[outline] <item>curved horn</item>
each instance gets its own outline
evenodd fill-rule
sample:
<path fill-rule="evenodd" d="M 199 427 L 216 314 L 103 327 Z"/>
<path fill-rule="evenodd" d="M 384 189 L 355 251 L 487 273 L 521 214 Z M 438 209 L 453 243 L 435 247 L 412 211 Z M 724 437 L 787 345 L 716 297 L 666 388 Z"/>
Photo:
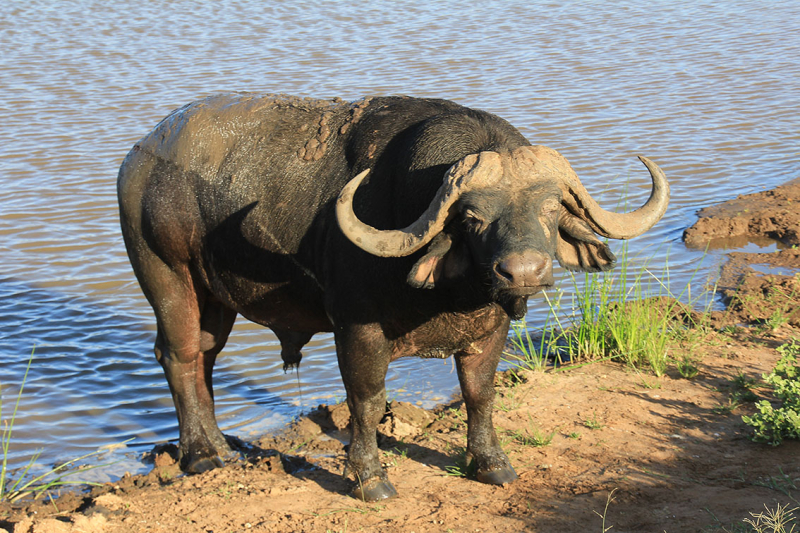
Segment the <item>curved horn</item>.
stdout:
<path fill-rule="evenodd" d="M 503 175 L 499 154 L 491 151 L 467 156 L 456 163 L 445 174 L 444 181 L 426 211 L 413 223 L 405 228 L 397 230 L 379 230 L 364 223 L 358 219 L 353 210 L 353 195 L 370 170 L 365 170 L 352 179 L 341 191 L 336 206 L 336 214 L 339 227 L 346 237 L 364 251 L 382 257 L 401 257 L 409 255 L 423 247 L 439 233 L 451 219 L 454 213 L 451 208 L 462 194 L 471 188 L 485 186 Z"/>
<path fill-rule="evenodd" d="M 561 186 L 565 193 L 563 201 L 572 212 L 584 219 L 599 234 L 608 238 L 621 239 L 630 239 L 643 233 L 655 225 L 665 212 L 669 201 L 670 190 L 668 182 L 664 173 L 658 166 L 646 157 L 639 156 L 639 158 L 649 170 L 652 182 L 652 190 L 649 198 L 643 206 L 629 213 L 616 213 L 603 209 L 589 194 L 572 169 L 561 177 Z"/>

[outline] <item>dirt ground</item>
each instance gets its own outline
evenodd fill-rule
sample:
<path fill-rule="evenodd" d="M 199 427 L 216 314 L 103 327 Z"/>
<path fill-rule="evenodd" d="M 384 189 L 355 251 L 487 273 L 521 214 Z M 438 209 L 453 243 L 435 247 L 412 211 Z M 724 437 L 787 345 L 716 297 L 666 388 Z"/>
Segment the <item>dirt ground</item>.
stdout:
<path fill-rule="evenodd" d="M 520 479 L 510 485 L 495 488 L 453 474 L 466 442 L 466 415 L 460 400 L 430 412 L 405 403 L 391 402 L 379 432 L 385 465 L 400 496 L 374 505 L 347 497 L 348 484 L 342 477 L 349 412 L 345 406 L 323 406 L 276 435 L 251 444 L 245 460 L 202 475 L 180 475 L 168 446 L 153 453 L 154 467 L 150 474 L 124 478 L 89 491 L 67 493 L 54 501 L 0 505 L 0 527 L 15 533 L 188 532 L 477 532 L 535 531 L 540 532 L 610 531 L 625 532 L 745 531 L 741 520 L 767 508 L 800 506 L 800 442 L 788 441 L 777 447 L 752 442 L 741 415 L 753 413 L 755 399 L 770 398 L 768 388 L 757 386 L 748 397 L 738 385 L 748 379 L 758 384 L 779 358 L 775 348 L 800 334 L 800 250 L 788 248 L 774 254 L 732 254 L 718 285 L 729 308 L 709 316 L 714 327 L 698 334 L 699 341 L 688 347 L 700 359 L 698 376 L 688 380 L 673 372 L 659 378 L 610 362 L 557 371 L 498 374 L 495 425 Z M 800 180 L 772 190 L 703 211 L 697 224 L 685 232 L 687 241 L 696 246 L 709 239 L 737 235 L 771 236 L 789 245 L 800 244 Z"/>

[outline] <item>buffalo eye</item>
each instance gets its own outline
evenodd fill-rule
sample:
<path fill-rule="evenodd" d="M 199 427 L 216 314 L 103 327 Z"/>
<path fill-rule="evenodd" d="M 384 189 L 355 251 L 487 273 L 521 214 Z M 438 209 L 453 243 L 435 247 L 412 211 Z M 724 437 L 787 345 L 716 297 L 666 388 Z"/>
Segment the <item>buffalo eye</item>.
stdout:
<path fill-rule="evenodd" d="M 464 224 L 466 228 L 470 231 L 477 233 L 482 233 L 485 229 L 487 225 L 485 220 L 479 216 L 473 211 L 467 210 L 464 214 Z"/>
<path fill-rule="evenodd" d="M 551 230 L 555 230 L 551 225 L 555 226 L 555 220 L 554 215 L 560 210 L 560 202 L 553 198 L 549 198 L 542 203 L 539 212 L 539 218 L 541 226 L 546 238 L 550 239 L 553 234 Z"/>

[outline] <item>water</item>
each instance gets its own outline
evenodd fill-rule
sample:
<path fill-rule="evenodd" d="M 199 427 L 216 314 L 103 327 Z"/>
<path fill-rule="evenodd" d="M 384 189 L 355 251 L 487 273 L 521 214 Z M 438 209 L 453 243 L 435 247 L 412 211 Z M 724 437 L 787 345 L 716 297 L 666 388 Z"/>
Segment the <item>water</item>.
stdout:
<path fill-rule="evenodd" d="M 680 239 L 683 229 L 694 222 L 697 209 L 735 196 L 772 187 L 797 176 L 799 131 L 795 109 L 800 108 L 800 67 L 798 63 L 800 6 L 795 2 L 651 2 L 579 3 L 488 1 L 461 8 L 454 4 L 379 2 L 228 2 L 220 6 L 183 0 L 160 2 L 5 0 L 0 6 L 0 372 L 6 419 L 33 346 L 36 351 L 15 427 L 11 460 L 15 467 L 40 448 L 45 465 L 134 437 L 132 453 L 178 435 L 167 385 L 152 355 L 153 315 L 134 281 L 118 229 L 115 182 L 118 165 L 131 146 L 174 108 L 212 93 L 239 90 L 354 99 L 367 95 L 402 94 L 447 98 L 506 117 L 535 143 L 552 146 L 568 157 L 590 191 L 612 208 L 628 185 L 630 205 L 644 202 L 649 176 L 635 156 L 642 153 L 660 164 L 672 181 L 672 202 L 666 216 L 651 232 L 631 242 L 631 254 L 659 266 L 669 255 L 671 282 L 676 286 L 711 275 L 724 249 L 711 250 L 698 269 L 704 251 L 686 249 Z M 265 329 L 239 321 L 215 371 L 219 421 L 224 431 L 249 438 L 286 422 L 304 409 L 344 398 L 330 335 L 318 335 L 307 349 L 299 377 L 282 372 L 277 340 Z M 393 364 L 388 385 L 390 397 L 431 404 L 447 399 L 458 384 L 450 361 L 408 360 Z M 538 298 L 530 303 L 529 321 L 536 322 L 544 306 Z M 135 466 L 124 462 L 105 473 L 111 477 Z"/>

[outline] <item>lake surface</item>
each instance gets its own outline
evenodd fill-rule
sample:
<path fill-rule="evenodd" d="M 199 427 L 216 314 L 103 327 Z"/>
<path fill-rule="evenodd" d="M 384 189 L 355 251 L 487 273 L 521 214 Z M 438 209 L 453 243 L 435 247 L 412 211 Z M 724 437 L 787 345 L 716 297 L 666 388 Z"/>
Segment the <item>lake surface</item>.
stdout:
<path fill-rule="evenodd" d="M 9 416 L 33 347 L 35 355 L 17 417 L 10 460 L 17 467 L 42 448 L 42 464 L 69 459 L 133 437 L 134 441 L 109 456 L 124 461 L 103 471 L 110 478 L 138 467 L 133 454 L 177 435 L 177 424 L 167 384 L 153 356 L 154 318 L 134 279 L 119 232 L 115 181 L 119 164 L 132 145 L 173 109 L 213 93 L 239 90 L 354 100 L 363 96 L 399 94 L 447 98 L 496 113 L 514 124 L 535 144 L 549 145 L 568 157 L 586 186 L 607 208 L 615 207 L 626 189 L 629 205 L 640 205 L 648 195 L 649 176 L 635 155 L 643 154 L 657 162 L 671 179 L 672 201 L 666 216 L 651 232 L 630 242 L 630 254 L 659 268 L 668 261 L 672 288 L 678 290 L 693 278 L 696 293 L 717 268 L 723 250 L 689 250 L 680 238 L 700 207 L 780 184 L 798 176 L 800 132 L 800 4 L 796 2 L 556 2 L 486 1 L 462 8 L 451 3 L 357 2 L 226 2 L 220 6 L 186 0 L 166 2 L 7 0 L 0 4 L 0 367 L 4 420 Z M 319 403 L 344 399 L 330 335 L 318 335 L 306 349 L 299 375 L 283 373 L 278 342 L 268 330 L 240 320 L 216 366 L 217 415 L 223 431 L 247 438 L 269 431 Z M 388 396 L 429 405 L 448 399 L 458 385 L 451 361 L 408 359 L 391 365 Z M 544 303 L 537 297 L 529 303 L 529 324 L 541 323 Z"/>

